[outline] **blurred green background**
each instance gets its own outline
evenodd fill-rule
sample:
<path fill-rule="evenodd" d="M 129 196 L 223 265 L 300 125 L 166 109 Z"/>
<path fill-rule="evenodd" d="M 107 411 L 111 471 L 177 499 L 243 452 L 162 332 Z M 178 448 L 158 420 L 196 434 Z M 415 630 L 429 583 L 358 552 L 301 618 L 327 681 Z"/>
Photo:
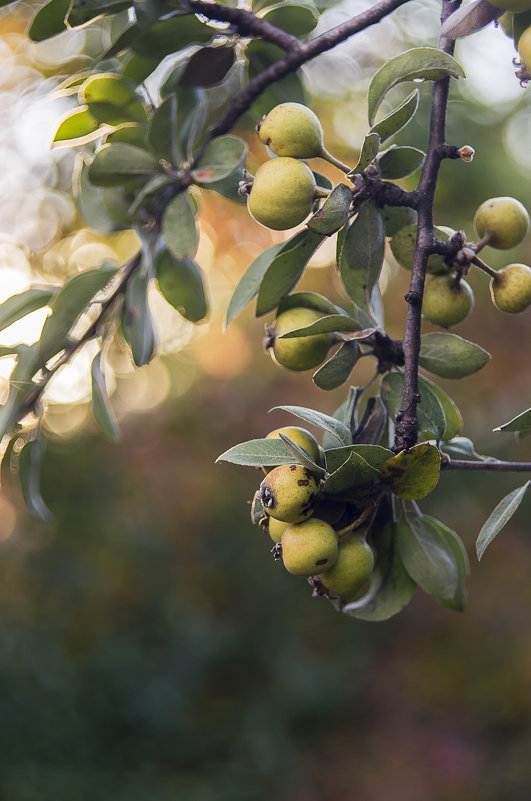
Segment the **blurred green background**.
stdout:
<path fill-rule="evenodd" d="M 260 472 L 215 462 L 217 455 L 239 441 L 258 437 L 294 419 L 268 409 L 282 403 L 308 405 L 332 414 L 346 391 L 317 392 L 309 375 L 286 375 L 259 351 L 264 324 L 248 310 L 223 335 L 220 320 L 227 297 L 254 254 L 271 241 L 245 214 L 211 198 L 203 207 L 204 258 L 215 303 L 211 322 L 194 333 L 179 331 L 177 353 L 169 348 L 146 379 L 118 374 L 113 402 L 121 413 L 122 442 L 110 445 L 97 433 L 82 399 L 71 406 L 50 401 L 47 422 L 51 440 L 44 460 L 42 493 L 54 516 L 52 524 L 32 521 L 14 496 L 0 496 L 0 796 L 3 801 L 92 801 L 95 797 L 123 801 L 327 801 L 355 798 L 365 801 L 473 801 L 529 801 L 531 786 L 531 557 L 529 500 L 477 565 L 473 545 L 483 521 L 504 494 L 524 481 L 511 475 L 445 473 L 436 491 L 422 502 L 422 510 L 440 517 L 463 537 L 472 561 L 467 611 L 452 613 L 418 591 L 409 607 L 390 621 L 373 625 L 338 615 L 324 599 L 313 599 L 306 581 L 289 576 L 271 556 L 269 538 L 250 524 L 249 502 L 260 480 Z M 501 90 L 491 81 L 492 97 L 467 89 L 450 102 L 449 141 L 476 147 L 473 164 L 445 163 L 438 193 L 436 222 L 472 231 L 471 221 L 477 204 L 492 195 L 513 195 L 531 207 L 527 144 L 517 153 L 511 143 L 529 115 L 529 91 L 506 89 L 506 103 L 497 99 Z M 513 319 L 492 309 L 484 276 L 473 275 L 476 309 L 457 331 L 492 352 L 493 360 L 478 374 L 459 382 L 441 382 L 458 404 L 478 450 L 502 458 L 531 459 L 530 439 L 520 442 L 491 430 L 530 406 L 529 312 Z M 326 62 L 307 73 L 336 153 L 349 161 L 364 132 L 364 105 L 352 113 L 350 87 L 331 92 L 326 79 L 334 65 Z M 497 59 L 516 83 L 507 49 L 502 33 L 491 30 L 488 38 L 459 44 L 470 67 L 483 47 L 484 86 Z M 412 19 L 433 36 L 436 3 L 411 3 L 398 19 L 391 46 L 397 51 L 415 41 Z M 391 334 L 402 336 L 407 273 L 388 267 L 386 296 Z M 63 259 L 68 228 L 44 247 L 31 246 L 33 268 L 55 276 L 70 268 Z M 376 32 L 364 48 L 340 56 L 363 74 L 381 61 Z M 420 115 L 400 140 L 424 147 L 429 93 L 424 89 Z M 3 40 L 21 63 L 24 39 L 12 16 L 3 16 Z M 304 286 L 342 298 L 327 269 L 310 269 Z M 530 263 L 530 239 L 510 259 Z M 58 170 L 55 192 L 66 191 L 69 170 Z M 507 255 L 484 251 L 488 263 L 502 267 Z M 371 376 L 364 368 L 352 378 L 361 384 Z"/>

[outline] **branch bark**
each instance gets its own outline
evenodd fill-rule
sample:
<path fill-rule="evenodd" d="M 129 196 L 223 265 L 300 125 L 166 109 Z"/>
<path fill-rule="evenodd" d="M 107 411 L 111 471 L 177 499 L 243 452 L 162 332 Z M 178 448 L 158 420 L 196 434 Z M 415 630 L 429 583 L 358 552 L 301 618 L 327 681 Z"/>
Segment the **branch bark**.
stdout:
<path fill-rule="evenodd" d="M 450 459 L 452 460 L 441 462 L 441 470 L 454 470 L 477 471 L 500 472 L 531 472 L 531 462 L 511 462 L 499 460 L 473 461 Z"/>

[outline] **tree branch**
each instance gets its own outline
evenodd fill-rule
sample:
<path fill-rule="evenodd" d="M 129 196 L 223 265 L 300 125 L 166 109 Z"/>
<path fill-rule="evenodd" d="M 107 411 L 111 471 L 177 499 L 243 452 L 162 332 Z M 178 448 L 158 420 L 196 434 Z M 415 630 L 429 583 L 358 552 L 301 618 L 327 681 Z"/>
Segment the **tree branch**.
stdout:
<path fill-rule="evenodd" d="M 507 472 L 531 472 L 531 462 L 510 462 L 498 460 L 474 461 L 449 459 L 451 460 L 441 462 L 441 470 L 455 470 L 478 471 L 485 471 L 494 472 L 498 471 Z"/>
<path fill-rule="evenodd" d="M 445 144 L 446 113 L 448 98 L 450 78 L 447 77 L 433 84 L 430 127 L 427 155 L 417 190 L 419 199 L 417 207 L 418 217 L 417 243 L 409 288 L 405 298 L 408 304 L 406 327 L 403 343 L 405 362 L 404 374 L 405 378 L 403 402 L 397 415 L 394 447 L 395 451 L 408 450 L 416 443 L 418 434 L 417 407 L 421 400 L 418 390 L 418 379 L 422 302 L 427 262 L 434 244 L 433 221 L 433 204 L 440 164 L 446 153 Z M 441 21 L 443 22 L 460 4 L 459 0 L 443 0 Z M 441 36 L 438 47 L 444 52 L 452 54 L 455 41 Z"/>

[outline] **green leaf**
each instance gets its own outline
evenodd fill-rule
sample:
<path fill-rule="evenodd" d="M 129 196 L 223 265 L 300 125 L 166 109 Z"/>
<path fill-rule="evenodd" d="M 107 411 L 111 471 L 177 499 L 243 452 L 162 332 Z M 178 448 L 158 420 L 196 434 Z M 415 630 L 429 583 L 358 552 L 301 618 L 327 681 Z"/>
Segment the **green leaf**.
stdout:
<path fill-rule="evenodd" d="M 145 108 L 137 94 L 135 84 L 128 79 L 118 75 L 110 73 L 96 75 L 88 79 L 80 90 L 80 101 L 87 105 L 91 115 L 101 124 L 107 124 L 113 126 L 128 122 L 146 123 L 147 117 Z"/>
<path fill-rule="evenodd" d="M 330 448 L 325 451 L 325 455 L 328 471 L 331 473 L 339 469 L 349 458 L 351 454 L 355 454 L 363 458 L 369 466 L 378 472 L 387 460 L 394 455 L 391 450 L 377 445 L 364 444 Z"/>
<path fill-rule="evenodd" d="M 410 602 L 416 588 L 416 584 L 405 570 L 396 547 L 396 535 L 394 525 L 390 522 L 381 529 L 376 531 L 374 538 L 376 547 L 377 555 L 373 581 L 370 592 L 363 599 L 345 605 L 342 610 L 346 614 L 363 620 L 376 622 L 386 620 L 398 613 Z"/>
<path fill-rule="evenodd" d="M 292 102 L 305 103 L 305 98 L 303 86 L 297 73 L 293 72 L 268 87 L 253 103 L 253 111 L 260 117 L 266 114 L 275 106 L 284 102 Z M 256 77 L 278 61 L 285 57 L 285 53 L 281 48 L 259 39 L 255 39 L 249 43 L 246 49 L 246 54 L 248 61 L 249 79 Z"/>
<path fill-rule="evenodd" d="M 347 177 L 351 177 L 358 173 L 362 173 L 374 160 L 379 153 L 380 145 L 381 144 L 379 135 L 376 133 L 369 133 L 364 140 L 358 161 L 354 168 L 348 173 Z"/>
<path fill-rule="evenodd" d="M 473 442 L 469 438 L 456 436 L 447 441 L 443 442 L 440 447 L 440 450 L 452 458 L 463 459 L 473 461 L 483 461 L 487 458 L 477 453 L 475 450 Z"/>
<path fill-rule="evenodd" d="M 322 206 L 310 219 L 307 224 L 308 228 L 315 233 L 330 236 L 348 223 L 350 206 L 352 199 L 352 190 L 344 184 L 338 183 Z"/>
<path fill-rule="evenodd" d="M 221 83 L 233 65 L 235 58 L 234 47 L 221 46 L 201 48 L 191 56 L 179 80 L 180 86 L 195 87 L 211 87 Z"/>
<path fill-rule="evenodd" d="M 352 437 L 349 429 L 337 419 L 308 408 L 288 405 L 290 406 L 277 406 L 269 411 L 280 410 L 286 411 L 327 432 L 333 436 L 342 445 L 350 445 L 352 442 Z"/>
<path fill-rule="evenodd" d="M 168 247 L 176 258 L 193 258 L 197 250 L 198 239 L 195 221 L 196 208 L 190 197 L 188 192 L 183 192 L 175 197 L 167 206 L 162 221 L 162 231 Z"/>
<path fill-rule="evenodd" d="M 274 258 L 283 247 L 285 243 L 279 243 L 268 248 L 260 254 L 256 258 L 247 269 L 235 289 L 228 306 L 227 311 L 225 325 L 226 326 L 247 306 L 258 293 L 262 279 Z"/>
<path fill-rule="evenodd" d="M 323 489 L 330 494 L 341 493 L 351 488 L 375 481 L 378 477 L 378 471 L 369 465 L 365 459 L 351 448 L 348 457 L 344 463 L 337 469 L 331 473 L 325 481 Z"/>
<path fill-rule="evenodd" d="M 437 439 L 442 439 L 447 427 L 445 415 L 439 399 L 426 381 L 421 379 L 419 383 L 419 391 L 421 395 L 421 401 L 417 408 L 417 414 L 419 430 L 433 433 Z M 392 372 L 382 377 L 380 391 L 382 400 L 391 418 L 395 419 L 401 406 L 404 392 L 404 377 L 402 373 Z"/>
<path fill-rule="evenodd" d="M 102 135 L 102 131 L 98 123 L 89 111 L 87 105 L 73 111 L 67 114 L 59 125 L 54 136 L 53 143 L 57 144 L 62 142 L 66 142 L 78 144 L 83 144 L 93 140 Z"/>
<path fill-rule="evenodd" d="M 278 339 L 293 338 L 333 332 L 348 332 L 359 331 L 359 326 L 358 322 L 344 314 L 333 314 L 322 317 L 314 322 L 304 327 L 292 330 L 279 336 Z"/>
<path fill-rule="evenodd" d="M 481 347 L 453 333 L 434 332 L 425 334 L 421 338 L 421 346 L 419 360 L 420 365 L 425 369 L 434 374 L 444 378 L 460 378 L 473 374 L 482 368 L 490 360 L 490 354 Z"/>
<path fill-rule="evenodd" d="M 202 185 L 221 180 L 227 177 L 243 163 L 247 153 L 247 145 L 241 138 L 231 135 L 218 137 L 210 142 L 202 152 L 197 165 L 191 174 L 195 182 Z"/>
<path fill-rule="evenodd" d="M 39 357 L 39 342 L 30 346 L 22 344 L 17 347 L 17 361 L 14 369 L 10 377 L 8 398 L 5 404 L 0 406 L 0 440 L 6 433 L 10 433 L 17 418 L 18 411 L 26 398 L 33 389 L 35 385 L 31 380 L 40 367 L 42 362 Z"/>
<path fill-rule="evenodd" d="M 444 441 L 450 440 L 462 433 L 463 421 L 459 410 L 452 399 L 437 385 L 425 378 L 420 379 L 421 392 L 423 391 L 423 387 L 427 387 L 431 393 L 435 395 L 442 408 L 445 420 L 445 426 L 443 434 L 441 438 Z"/>
<path fill-rule="evenodd" d="M 167 55 L 174 53 L 191 44 L 205 44 L 216 34 L 216 30 L 204 24 L 193 14 L 181 14 L 157 23 L 137 37 L 131 45 L 134 52 L 144 57 L 151 58 L 156 54 L 160 62 Z"/>
<path fill-rule="evenodd" d="M 97 151 L 88 169 L 88 175 L 91 182 L 96 185 L 104 187 L 115 186 L 122 186 L 133 189 L 141 187 L 159 168 L 158 160 L 150 153 L 143 149 L 124 143 L 117 143 L 110 145 L 105 145 Z"/>
<path fill-rule="evenodd" d="M 101 15 L 110 14 L 114 14 L 127 9 L 131 6 L 131 0 L 81 0 L 81 2 L 73 2 L 71 10 L 68 19 L 69 26 L 74 27 L 81 25 Z"/>
<path fill-rule="evenodd" d="M 48 305 L 50 301 L 57 293 L 57 289 L 47 289 L 31 288 L 20 293 L 10 296 L 4 302 L 0 304 L 0 331 L 8 327 L 20 319 L 38 309 Z"/>
<path fill-rule="evenodd" d="M 127 122 L 120 125 L 106 135 L 105 140 L 107 144 L 122 143 L 133 145 L 144 149 L 146 145 L 146 128 L 145 124 Z"/>
<path fill-rule="evenodd" d="M 402 498 L 411 500 L 423 498 L 431 492 L 438 483 L 440 470 L 440 453 L 436 447 L 426 443 L 412 447 L 408 452 L 402 451 L 385 462 L 380 470 L 382 478 L 390 484 L 393 493 Z"/>
<path fill-rule="evenodd" d="M 396 179 L 408 176 L 421 167 L 425 159 L 425 153 L 417 148 L 406 146 L 399 146 L 393 145 L 383 152 L 382 152 L 378 160 L 378 165 L 383 178 L 388 179 Z"/>
<path fill-rule="evenodd" d="M 378 135 L 382 143 L 402 129 L 411 119 L 414 115 L 418 107 L 419 97 L 419 90 L 415 89 L 400 106 L 391 112 L 378 123 L 371 128 L 371 132 Z"/>
<path fill-rule="evenodd" d="M 104 264 L 99 268 L 82 272 L 70 279 L 57 294 L 51 305 L 52 314 L 46 318 L 39 342 L 39 356 L 43 364 L 68 345 L 68 334 L 92 300 L 106 285 L 118 270 L 114 265 Z"/>
<path fill-rule="evenodd" d="M 370 302 L 372 291 L 379 278 L 383 262 L 384 254 L 385 234 L 381 215 L 373 202 L 369 201 L 362 206 L 356 218 L 348 230 L 344 240 L 339 262 L 340 275 L 345 288 L 357 307 L 371 315 Z"/>
<path fill-rule="evenodd" d="M 456 78 L 465 77 L 464 71 L 458 62 L 451 56 L 436 48 L 430 47 L 418 47 L 400 54 L 385 63 L 374 76 L 369 87 L 368 100 L 368 113 L 369 123 L 373 125 L 379 107 L 384 97 L 391 88 L 401 82 L 421 79 L 426 80 L 439 80 L 448 76 Z"/>
<path fill-rule="evenodd" d="M 495 508 L 483 526 L 479 534 L 476 544 L 477 559 L 480 560 L 488 546 L 499 532 L 506 524 L 517 510 L 531 482 L 531 480 L 509 493 Z"/>
<path fill-rule="evenodd" d="M 531 430 L 531 408 L 530 408 L 508 422 L 492 430 L 497 431 L 519 432 Z"/>
<path fill-rule="evenodd" d="M 36 517 L 46 522 L 52 521 L 52 516 L 50 511 L 47 507 L 42 498 L 39 487 L 40 481 L 40 468 L 43 448 L 41 439 L 36 439 L 25 444 L 20 453 L 18 461 L 18 474 L 21 488 L 25 503 L 29 511 Z"/>
<path fill-rule="evenodd" d="M 277 316 L 288 309 L 301 307 L 313 309 L 320 312 L 325 315 L 341 314 L 345 316 L 345 312 L 326 298 L 314 292 L 303 291 L 301 292 L 295 292 L 288 295 L 283 298 L 278 307 Z"/>
<path fill-rule="evenodd" d="M 92 401 L 92 408 L 94 419 L 105 436 L 111 440 L 116 441 L 120 439 L 120 430 L 111 406 L 107 391 L 104 377 L 101 367 L 101 351 L 99 351 L 93 359 L 91 369 Z"/>
<path fill-rule="evenodd" d="M 319 16 L 313 3 L 296 0 L 284 0 L 284 2 L 269 6 L 267 10 L 264 12 L 263 17 L 267 22 L 277 27 L 294 36 L 299 37 L 307 35 L 315 28 L 319 20 Z"/>
<path fill-rule="evenodd" d="M 151 314 L 148 302 L 148 291 L 151 278 L 149 267 L 145 258 L 141 266 L 128 281 L 122 317 L 122 329 L 124 337 L 131 350 L 134 363 L 138 366 L 143 366 L 151 361 L 155 350 L 155 336 Z"/>
<path fill-rule="evenodd" d="M 225 461 L 241 465 L 258 467 L 262 466 L 267 467 L 271 467 L 299 462 L 281 439 L 273 438 L 269 439 L 266 438 L 262 439 L 256 439 L 241 443 L 231 448 L 219 456 L 215 462 Z"/>
<path fill-rule="evenodd" d="M 460 611 L 465 608 L 466 594 L 464 584 L 465 579 L 469 574 L 470 570 L 469 559 L 464 544 L 455 532 L 445 526 L 438 520 L 424 514 L 423 519 L 431 528 L 437 530 L 441 537 L 445 540 L 448 547 L 452 550 L 458 574 L 457 590 L 454 596 L 451 600 L 444 602 L 447 607 Z"/>
<path fill-rule="evenodd" d="M 166 300 L 186 319 L 192 322 L 197 322 L 203 319 L 208 311 L 208 307 L 204 289 L 201 271 L 191 257 L 176 258 L 169 249 L 163 249 L 158 256 L 156 263 L 156 277 L 159 290 Z"/>
<path fill-rule="evenodd" d="M 104 192 L 118 192 L 122 190 L 103 190 L 99 187 L 94 186 L 90 181 L 88 175 L 88 165 L 83 163 L 78 176 L 78 182 L 74 189 L 78 209 L 86 224 L 97 230 L 105 232 L 113 232 L 130 226 L 132 221 L 128 216 L 127 220 L 119 221 L 110 213 L 104 202 Z M 130 204 L 125 204 L 126 211 Z"/>
<path fill-rule="evenodd" d="M 321 366 L 313 375 L 313 381 L 320 389 L 329 391 L 338 387 L 347 381 L 360 355 L 359 345 L 354 341 L 350 342 L 348 341 L 343 343 L 339 349 L 326 361 Z"/>
<path fill-rule="evenodd" d="M 277 308 L 280 302 L 293 288 L 301 277 L 308 262 L 315 251 L 325 238 L 305 228 L 285 243 L 270 263 L 262 279 L 258 293 L 256 312 L 257 318 Z"/>
<path fill-rule="evenodd" d="M 66 25 L 65 21 L 70 9 L 73 4 L 73 0 L 51 0 L 40 8 L 34 16 L 29 29 L 28 34 L 31 39 L 36 42 L 43 41 L 56 35 L 66 30 Z"/>
<path fill-rule="evenodd" d="M 177 118 L 177 98 L 175 94 L 170 94 L 154 112 L 148 124 L 147 135 L 147 141 L 159 158 L 164 159 L 172 165 L 176 165 L 182 161 L 183 154 L 179 145 Z"/>
<path fill-rule="evenodd" d="M 454 543 L 449 544 L 447 534 L 439 527 L 433 526 L 430 519 L 412 511 L 398 520 L 396 528 L 396 541 L 401 560 L 412 579 L 427 593 L 443 603 L 453 603 L 459 590 L 459 582 L 460 568 L 456 559 Z"/>

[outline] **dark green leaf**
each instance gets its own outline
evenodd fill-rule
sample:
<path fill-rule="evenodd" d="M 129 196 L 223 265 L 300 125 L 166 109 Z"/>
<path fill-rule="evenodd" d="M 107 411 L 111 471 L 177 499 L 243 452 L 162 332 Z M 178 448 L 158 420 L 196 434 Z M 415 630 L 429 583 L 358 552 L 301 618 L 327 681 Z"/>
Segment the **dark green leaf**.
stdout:
<path fill-rule="evenodd" d="M 421 401 L 417 408 L 419 430 L 433 433 L 437 439 L 442 439 L 446 429 L 446 421 L 443 409 L 439 400 L 426 381 L 420 380 L 419 391 L 421 395 Z M 401 406 L 404 392 L 404 377 L 402 373 L 394 372 L 383 376 L 381 383 L 381 398 L 391 418 L 395 419 Z"/>
<path fill-rule="evenodd" d="M 362 206 L 356 218 L 348 230 L 344 240 L 339 263 L 339 268 L 342 281 L 349 295 L 357 306 L 366 313 L 371 314 L 370 300 L 373 288 L 378 281 L 383 263 L 385 238 L 385 234 L 381 214 L 372 201 L 368 201 Z"/>
<path fill-rule="evenodd" d="M 147 141 L 159 158 L 164 159 L 172 165 L 177 165 L 183 159 L 183 154 L 179 145 L 177 118 L 177 99 L 175 94 L 171 94 L 163 100 L 161 104 L 154 112 L 148 124 Z"/>
<path fill-rule="evenodd" d="M 150 176 L 157 172 L 159 165 L 155 156 L 140 148 L 124 143 L 117 143 L 110 145 L 105 145 L 97 151 L 88 169 L 88 175 L 91 182 L 96 185 L 105 187 L 114 186 L 123 186 L 129 188 L 137 188 L 143 185 Z"/>
<path fill-rule="evenodd" d="M 363 458 L 374 470 L 379 471 L 384 463 L 390 459 L 394 454 L 391 450 L 377 445 L 361 444 L 342 447 L 335 447 L 327 449 L 325 453 L 328 472 L 334 472 L 346 462 L 353 453 Z"/>
<path fill-rule="evenodd" d="M 358 173 L 362 173 L 374 160 L 378 154 L 380 147 L 380 136 L 376 133 L 370 133 L 365 137 L 358 161 L 354 168 L 348 173 L 348 178 Z"/>
<path fill-rule="evenodd" d="M 411 174 L 421 167 L 424 162 L 425 157 L 425 153 L 417 148 L 407 146 L 401 147 L 393 145 L 382 153 L 378 160 L 378 165 L 383 178 L 388 179 L 396 179 L 405 177 Z"/>
<path fill-rule="evenodd" d="M 438 483 L 440 470 L 440 454 L 436 446 L 425 443 L 413 447 L 408 451 L 402 451 L 385 462 L 381 468 L 381 477 L 390 484 L 393 493 L 404 499 L 414 500 L 422 498 L 429 494 Z"/>
<path fill-rule="evenodd" d="M 142 56 L 150 58 L 156 53 L 160 61 L 167 55 L 174 53 L 191 44 L 206 44 L 216 32 L 213 28 L 209 27 L 203 23 L 193 14 L 179 15 L 159 22 L 136 38 L 132 45 L 134 52 Z"/>
<path fill-rule="evenodd" d="M 80 101 L 86 103 L 91 115 L 100 123 L 116 126 L 126 122 L 137 122 L 142 123 L 146 121 L 147 117 L 145 109 L 140 99 L 136 93 L 136 88 L 133 82 L 121 76 L 113 74 L 98 74 L 87 80 L 80 90 Z"/>
<path fill-rule="evenodd" d="M 53 142 L 56 144 L 62 142 L 68 142 L 78 144 L 83 144 L 98 138 L 102 132 L 97 121 L 92 115 L 86 106 L 68 113 L 59 125 L 54 136 Z"/>
<path fill-rule="evenodd" d="M 371 128 L 371 132 L 378 135 L 382 143 L 402 129 L 410 120 L 414 115 L 417 109 L 419 100 L 419 90 L 415 89 L 401 105 L 391 112 L 378 123 Z"/>
<path fill-rule="evenodd" d="M 425 378 L 420 379 L 421 393 L 426 386 L 428 391 L 434 394 L 441 405 L 445 419 L 445 428 L 441 439 L 445 441 L 452 439 L 461 433 L 463 426 L 463 421 L 459 410 L 452 399 L 437 385 Z"/>
<path fill-rule="evenodd" d="M 317 24 L 319 17 L 314 4 L 303 0 L 284 0 L 284 2 L 269 6 L 263 15 L 264 19 L 271 24 L 297 37 L 305 36 L 313 30 Z"/>
<path fill-rule="evenodd" d="M 317 248 L 322 242 L 324 237 L 306 229 L 298 233 L 284 244 L 267 268 L 259 288 L 257 301 L 256 316 L 260 316 L 269 312 L 277 307 L 282 299 L 292 290 L 301 277 L 308 262 Z"/>
<path fill-rule="evenodd" d="M 133 145 L 144 149 L 146 145 L 146 126 L 138 123 L 123 123 L 107 134 L 105 140 L 107 144 L 122 143 Z"/>
<path fill-rule="evenodd" d="M 440 447 L 441 451 L 452 458 L 463 459 L 473 461 L 482 461 L 488 458 L 481 455 L 476 452 L 472 441 L 465 437 L 460 437 L 456 436 L 447 441 L 443 442 Z"/>
<path fill-rule="evenodd" d="M 452 333 L 433 332 L 425 334 L 421 337 L 421 347 L 419 361 L 420 365 L 428 371 L 444 378 L 460 378 L 473 374 L 483 367 L 490 358 L 490 354 L 479 346 Z"/>
<path fill-rule="evenodd" d="M 312 231 L 318 234 L 323 234 L 329 236 L 337 231 L 341 228 L 348 222 L 350 205 L 352 200 L 352 191 L 346 184 L 338 183 L 322 206 L 311 218 L 307 223 L 307 227 Z"/>
<path fill-rule="evenodd" d="M 212 140 L 205 148 L 201 154 L 197 165 L 192 172 L 192 177 L 197 184 L 207 184 L 221 180 L 227 177 L 242 164 L 245 159 L 247 151 L 247 144 L 238 137 L 231 135 L 225 135 Z"/>
<path fill-rule="evenodd" d="M 166 300 L 186 319 L 192 322 L 197 322 L 206 316 L 208 309 L 201 272 L 196 263 L 190 257 L 176 258 L 170 250 L 164 249 L 158 255 L 156 265 L 156 277 L 159 290 Z"/>
<path fill-rule="evenodd" d="M 43 500 L 39 489 L 40 479 L 40 467 L 43 447 L 40 439 L 36 439 L 25 444 L 20 453 L 18 463 L 18 472 L 20 484 L 25 503 L 29 511 L 35 516 L 44 521 L 48 522 L 52 519 L 52 515 Z"/>
<path fill-rule="evenodd" d="M 73 0 L 52 0 L 40 8 L 34 16 L 28 32 L 29 38 L 36 42 L 39 42 L 52 37 L 64 31 L 66 28 L 65 20 L 73 3 Z"/>
<path fill-rule="evenodd" d="M 344 492 L 349 489 L 374 481 L 378 478 L 378 471 L 369 465 L 364 458 L 351 448 L 348 459 L 337 469 L 329 475 L 324 484 L 324 491 L 331 494 Z"/>
<path fill-rule="evenodd" d="M 39 354 L 39 342 L 29 346 L 20 344 L 17 348 L 17 362 L 10 378 L 9 393 L 6 403 L 0 407 L 0 440 L 5 434 L 10 432 L 17 418 L 18 410 L 25 399 L 35 386 L 31 380 L 42 364 Z"/>
<path fill-rule="evenodd" d="M 346 314 L 335 314 L 322 317 L 314 322 L 302 328 L 294 329 L 277 337 L 280 339 L 292 338 L 332 332 L 350 332 L 359 330 L 359 325 L 356 320 L 351 319 Z"/>
<path fill-rule="evenodd" d="M 64 348 L 68 342 L 68 335 L 74 325 L 93 299 L 106 285 L 117 271 L 115 265 L 105 264 L 98 268 L 85 271 L 76 275 L 68 281 L 58 293 L 51 305 L 52 313 L 45 321 L 39 342 L 39 356 L 42 363 L 46 363 L 49 359 Z"/>
<path fill-rule="evenodd" d="M 479 534 L 476 544 L 476 549 L 478 560 L 480 560 L 488 546 L 499 532 L 506 524 L 517 510 L 525 494 L 531 483 L 531 480 L 524 485 L 510 492 L 495 508 L 483 526 Z"/>
<path fill-rule="evenodd" d="M 331 390 L 338 387 L 348 380 L 353 368 L 358 360 L 360 353 L 359 346 L 356 341 L 348 342 L 343 343 L 339 349 L 314 373 L 313 378 L 314 383 L 322 390 Z"/>
<path fill-rule="evenodd" d="M 228 326 L 231 321 L 247 306 L 258 293 L 262 279 L 271 263 L 282 248 L 285 243 L 279 243 L 268 248 L 260 254 L 251 264 L 240 280 L 232 296 L 228 306 L 225 325 Z"/>
<path fill-rule="evenodd" d="M 101 369 L 101 351 L 96 354 L 93 360 L 91 368 L 92 400 L 92 408 L 94 419 L 105 436 L 112 440 L 116 441 L 120 439 L 120 431 L 110 403 L 106 387 L 104 376 Z"/>
<path fill-rule="evenodd" d="M 162 221 L 162 231 L 168 247 L 176 258 L 193 258 L 196 252 L 198 239 L 195 221 L 195 207 L 187 192 L 183 192 L 175 197 L 167 206 Z"/>
<path fill-rule="evenodd" d="M 222 454 L 215 461 L 225 461 L 246 466 L 256 466 L 272 467 L 284 464 L 289 464 L 299 462 L 288 449 L 286 445 L 281 439 L 273 438 L 269 439 L 266 438 L 262 439 L 257 439 L 238 444 Z"/>
<path fill-rule="evenodd" d="M 494 429 L 494 431 L 500 431 L 517 432 L 526 431 L 531 429 L 531 408 L 530 408 L 508 422 Z"/>
<path fill-rule="evenodd" d="M 322 477 L 325 475 L 326 471 L 319 465 L 315 461 L 306 449 L 302 448 L 288 437 L 281 433 L 280 432 L 279 437 L 286 447 L 288 451 L 292 456 L 295 462 L 299 463 L 306 467 L 316 475 Z"/>
<path fill-rule="evenodd" d="M 36 310 L 49 304 L 50 300 L 56 295 L 58 289 L 47 289 L 31 288 L 20 293 L 13 295 L 0 304 L 0 330 L 5 329 L 15 322 Z"/>
<path fill-rule="evenodd" d="M 82 0 L 82 2 L 74 2 L 68 17 L 68 22 L 71 27 L 75 27 L 83 24 L 103 14 L 114 14 L 127 9 L 131 6 L 131 0 Z"/>
<path fill-rule="evenodd" d="M 210 87 L 220 83 L 224 78 L 233 65 L 235 57 L 233 46 L 202 47 L 191 56 L 181 76 L 179 83 L 183 86 L 194 87 L 198 86 L 205 87 Z"/>
<path fill-rule="evenodd" d="M 383 221 L 385 229 L 385 233 L 387 237 L 392 237 L 400 230 L 411 225 L 416 225 L 417 213 L 411 208 L 403 206 L 392 206 L 384 205 L 381 211 Z"/>
<path fill-rule="evenodd" d="M 374 403 L 370 407 L 371 400 L 370 398 L 365 409 L 363 418 L 358 427 L 353 433 L 353 443 L 376 445 L 381 440 L 388 422 L 388 415 L 380 397 L 374 397 Z"/>
<path fill-rule="evenodd" d="M 151 314 L 148 302 L 148 292 L 151 276 L 145 260 L 140 269 L 135 272 L 132 278 L 128 281 L 122 318 L 122 329 L 124 337 L 131 350 L 134 363 L 140 367 L 150 362 L 154 354 L 155 346 L 155 336 Z"/>
<path fill-rule="evenodd" d="M 286 411 L 325 431 L 327 431 L 337 439 L 341 445 L 350 445 L 352 442 L 352 437 L 349 429 L 337 419 L 308 408 L 297 406 L 277 406 L 269 411 L 280 410 Z"/>
<path fill-rule="evenodd" d="M 377 111 L 384 97 L 391 88 L 401 82 L 420 79 L 425 80 L 439 80 L 449 75 L 455 78 L 464 77 L 464 71 L 458 62 L 451 56 L 436 48 L 430 47 L 418 47 L 400 54 L 388 61 L 378 70 L 370 84 L 368 98 L 368 110 L 369 123 L 373 125 Z"/>

